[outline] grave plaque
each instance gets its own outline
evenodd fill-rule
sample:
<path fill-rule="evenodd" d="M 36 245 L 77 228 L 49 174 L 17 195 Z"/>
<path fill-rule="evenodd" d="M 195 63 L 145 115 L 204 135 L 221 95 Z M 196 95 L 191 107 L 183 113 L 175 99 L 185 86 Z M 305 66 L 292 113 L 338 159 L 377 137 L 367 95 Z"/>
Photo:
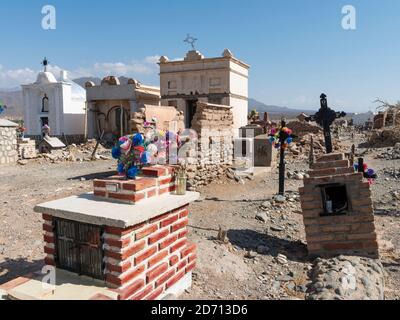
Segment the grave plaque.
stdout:
<path fill-rule="evenodd" d="M 274 167 L 276 163 L 276 158 L 277 152 L 268 139 L 269 138 L 268 134 L 264 134 L 255 137 L 254 142 L 254 167 Z"/>

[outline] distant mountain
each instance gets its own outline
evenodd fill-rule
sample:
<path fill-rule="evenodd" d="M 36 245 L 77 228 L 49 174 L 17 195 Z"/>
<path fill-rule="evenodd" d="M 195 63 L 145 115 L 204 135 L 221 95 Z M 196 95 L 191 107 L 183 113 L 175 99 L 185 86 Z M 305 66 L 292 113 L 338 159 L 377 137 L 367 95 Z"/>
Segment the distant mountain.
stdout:
<path fill-rule="evenodd" d="M 14 88 L 10 89 L 0 89 L 0 98 L 7 107 L 6 111 L 4 113 L 0 114 L 0 118 L 5 118 L 13 120 L 18 120 L 22 119 L 23 115 L 23 103 L 22 92 L 20 88 Z"/>
<path fill-rule="evenodd" d="M 291 108 L 279 106 L 271 105 L 267 105 L 261 102 L 251 98 L 249 98 L 249 112 L 250 112 L 255 109 L 260 113 L 264 113 L 267 112 L 274 118 L 282 116 L 288 117 L 291 116 L 296 116 L 303 112 L 303 113 L 310 114 L 314 114 L 316 110 L 313 110 L 305 108 Z"/>

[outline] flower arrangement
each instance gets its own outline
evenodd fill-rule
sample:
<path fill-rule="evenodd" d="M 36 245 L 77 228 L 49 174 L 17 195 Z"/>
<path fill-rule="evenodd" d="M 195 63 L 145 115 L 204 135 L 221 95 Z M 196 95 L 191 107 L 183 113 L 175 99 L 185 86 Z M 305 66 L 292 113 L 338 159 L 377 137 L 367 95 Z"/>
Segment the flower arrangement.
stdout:
<path fill-rule="evenodd" d="M 120 175 L 124 175 L 129 179 L 135 179 L 140 172 L 141 168 L 147 165 L 154 164 L 164 164 L 168 162 L 169 158 L 168 159 L 169 150 L 176 142 L 176 146 L 179 147 L 179 135 L 173 133 L 160 130 L 151 129 L 143 134 L 139 133 L 134 135 L 121 137 L 116 145 L 112 150 L 112 157 L 118 160 L 118 165 L 117 170 Z"/>
<path fill-rule="evenodd" d="M 142 166 L 147 164 L 149 161 L 148 157 L 149 155 L 145 147 L 144 141 L 144 137 L 140 134 L 136 134 L 132 136 L 125 136 L 120 138 L 116 146 L 112 150 L 112 157 L 118 160 L 118 164 L 117 168 L 118 174 L 123 175 L 130 179 L 136 178 L 139 173 Z"/>
<path fill-rule="evenodd" d="M 365 163 L 364 162 L 362 170 L 364 177 L 364 178 L 368 179 L 369 183 L 372 184 L 373 180 L 377 179 L 377 175 L 374 169 L 367 167 L 369 166 Z M 355 163 L 357 164 L 354 164 L 354 168 L 355 172 L 360 172 L 359 169 L 359 164 Z"/>
<path fill-rule="evenodd" d="M 296 136 L 293 135 L 293 131 L 289 128 L 285 126 L 280 126 L 277 128 L 272 128 L 269 135 L 269 140 L 272 145 L 277 149 L 283 148 L 284 149 L 288 148 L 288 147 L 293 141 L 293 140 Z"/>

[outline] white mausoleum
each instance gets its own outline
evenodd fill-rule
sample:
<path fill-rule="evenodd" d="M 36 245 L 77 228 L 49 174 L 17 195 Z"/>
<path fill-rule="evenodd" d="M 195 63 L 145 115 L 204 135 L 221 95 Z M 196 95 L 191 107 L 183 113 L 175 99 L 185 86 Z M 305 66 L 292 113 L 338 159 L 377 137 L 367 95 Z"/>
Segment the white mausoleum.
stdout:
<path fill-rule="evenodd" d="M 249 65 L 235 58 L 227 48 L 223 53 L 221 57 L 211 58 L 205 58 L 200 52 L 193 50 L 189 51 L 184 59 L 185 60 L 171 61 L 166 57 L 162 56 L 159 61 L 160 69 L 160 79 L 161 103 L 163 105 L 174 106 L 185 114 L 186 127 L 192 127 L 192 121 L 196 111 L 196 102 L 203 102 L 231 106 L 234 117 L 234 128 L 237 129 L 242 126 L 247 125 L 248 105 L 248 87 Z"/>
<path fill-rule="evenodd" d="M 46 124 L 50 126 L 52 136 L 75 136 L 84 135 L 85 129 L 85 113 L 86 93 L 84 89 L 76 83 L 68 79 L 66 71 L 61 71 L 59 81 L 51 72 L 45 71 L 38 74 L 36 82 L 28 85 L 22 85 L 23 95 L 24 117 L 24 124 L 27 130 L 26 136 L 38 136 L 42 135 L 41 128 Z"/>

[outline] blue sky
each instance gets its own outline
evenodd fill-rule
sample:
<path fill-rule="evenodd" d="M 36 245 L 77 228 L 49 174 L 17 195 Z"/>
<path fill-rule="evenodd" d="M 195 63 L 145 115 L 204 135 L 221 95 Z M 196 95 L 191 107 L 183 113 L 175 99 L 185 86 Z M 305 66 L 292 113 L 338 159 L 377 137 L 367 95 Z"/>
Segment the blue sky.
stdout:
<path fill-rule="evenodd" d="M 183 57 L 189 47 L 182 41 L 188 32 L 199 39 L 196 46 L 206 57 L 219 56 L 225 47 L 231 49 L 235 56 L 251 65 L 249 84 L 250 96 L 268 104 L 310 108 L 318 106 L 320 93 L 325 91 L 332 107 L 353 111 L 371 111 L 377 106 L 372 102 L 377 98 L 393 101 L 400 100 L 400 1 L 396 0 L 256 0 L 148 1 L 126 0 L 105 1 L 95 0 L 73 1 L 2 0 L 0 4 L 0 39 L 2 49 L 0 53 L 0 87 L 15 86 L 22 82 L 30 81 L 41 68 L 40 61 L 46 55 L 55 69 L 59 68 L 68 69 L 73 76 L 93 75 L 103 77 L 107 72 L 134 77 L 145 83 L 158 85 L 157 56 L 164 55 L 173 58 Z M 41 29 L 42 7 L 47 4 L 54 5 L 57 11 L 57 29 L 48 31 Z M 356 8 L 357 18 L 357 30 L 345 31 L 341 25 L 343 6 L 349 4 Z"/>

